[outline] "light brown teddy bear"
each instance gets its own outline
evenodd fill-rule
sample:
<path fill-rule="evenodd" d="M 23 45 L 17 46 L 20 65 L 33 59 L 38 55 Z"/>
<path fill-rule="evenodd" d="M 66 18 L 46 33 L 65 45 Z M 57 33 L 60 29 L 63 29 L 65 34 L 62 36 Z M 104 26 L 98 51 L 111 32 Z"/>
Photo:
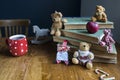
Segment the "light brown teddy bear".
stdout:
<path fill-rule="evenodd" d="M 89 51 L 91 44 L 84 42 L 80 42 L 79 50 L 74 52 L 73 56 L 72 61 L 74 64 L 79 64 L 86 67 L 86 68 L 91 69 L 92 69 L 93 66 L 92 61 L 94 58 L 94 54 L 93 53 Z"/>
<path fill-rule="evenodd" d="M 61 29 L 63 25 L 63 22 L 66 22 L 64 19 L 64 21 L 62 20 L 62 16 L 63 16 L 61 12 L 59 12 L 55 11 L 55 12 L 51 14 L 51 15 L 53 22 L 51 29 L 51 35 L 60 36 L 61 34 L 60 28 Z"/>
<path fill-rule="evenodd" d="M 99 5 L 96 6 L 96 11 L 94 15 L 91 19 L 91 20 L 95 22 L 96 21 L 106 22 L 107 20 L 107 16 L 105 12 L 105 8 L 103 6 Z"/>

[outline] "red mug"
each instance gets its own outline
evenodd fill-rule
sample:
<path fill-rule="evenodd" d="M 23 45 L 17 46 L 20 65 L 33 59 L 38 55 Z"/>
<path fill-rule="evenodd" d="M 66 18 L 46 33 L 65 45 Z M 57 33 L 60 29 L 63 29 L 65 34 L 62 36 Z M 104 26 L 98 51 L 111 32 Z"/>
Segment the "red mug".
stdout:
<path fill-rule="evenodd" d="M 28 45 L 27 41 L 26 36 L 21 34 L 17 34 L 17 35 L 10 36 L 6 41 L 9 47 L 9 49 L 10 53 L 14 56 L 21 56 L 27 53 L 28 51 Z"/>

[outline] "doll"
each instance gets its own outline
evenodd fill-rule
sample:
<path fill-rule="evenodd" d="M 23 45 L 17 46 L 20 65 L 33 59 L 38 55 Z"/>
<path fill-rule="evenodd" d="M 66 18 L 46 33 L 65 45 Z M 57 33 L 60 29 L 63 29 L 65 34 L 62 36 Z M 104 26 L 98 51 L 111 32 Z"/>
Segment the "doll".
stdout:
<path fill-rule="evenodd" d="M 62 44 L 57 44 L 57 50 L 56 61 L 58 65 L 62 60 L 67 66 L 69 64 L 68 57 L 68 51 L 70 48 L 71 47 L 67 46 L 67 40 L 64 40 Z"/>

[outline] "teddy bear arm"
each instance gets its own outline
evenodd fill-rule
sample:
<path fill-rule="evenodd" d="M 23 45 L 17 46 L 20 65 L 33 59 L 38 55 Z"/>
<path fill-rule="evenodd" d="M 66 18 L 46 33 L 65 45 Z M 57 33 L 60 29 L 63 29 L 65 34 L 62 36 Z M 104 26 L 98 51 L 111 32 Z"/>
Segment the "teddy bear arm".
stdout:
<path fill-rule="evenodd" d="M 104 13 L 102 14 L 103 18 L 107 18 L 107 15 Z"/>
<path fill-rule="evenodd" d="M 102 15 L 102 20 L 106 22 L 107 20 L 107 16 L 104 12 Z"/>
<path fill-rule="evenodd" d="M 115 42 L 112 37 L 110 37 L 110 41 L 113 43 L 115 43 Z"/>
<path fill-rule="evenodd" d="M 78 51 L 75 51 L 73 55 L 73 57 L 78 57 L 79 56 L 78 53 L 79 55 Z"/>
<path fill-rule="evenodd" d="M 94 54 L 91 52 L 90 51 L 89 57 L 91 60 L 94 59 Z"/>

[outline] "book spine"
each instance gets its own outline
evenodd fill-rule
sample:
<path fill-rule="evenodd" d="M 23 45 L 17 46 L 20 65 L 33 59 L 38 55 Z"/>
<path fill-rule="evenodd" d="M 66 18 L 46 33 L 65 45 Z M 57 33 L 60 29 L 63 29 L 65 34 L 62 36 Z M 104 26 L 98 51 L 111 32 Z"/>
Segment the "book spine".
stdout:
<path fill-rule="evenodd" d="M 106 59 L 115 59 L 113 60 L 117 59 L 117 55 L 116 54 L 112 54 L 101 51 L 102 52 L 94 50 L 91 49 L 90 51 L 94 53 L 95 57 Z M 74 47 L 72 45 L 69 52 L 70 52 L 72 56 L 74 52 L 77 51 L 78 51 L 79 48 L 78 47 Z"/>
<path fill-rule="evenodd" d="M 102 63 L 108 63 L 117 64 L 117 59 L 107 59 L 95 57 L 93 61 L 93 62 Z"/>
<path fill-rule="evenodd" d="M 68 40 L 69 44 L 75 46 L 79 47 L 79 43 L 82 41 L 75 41 L 68 39 L 59 37 L 55 37 L 54 35 L 53 40 L 53 41 L 58 42 L 63 42 L 65 40 L 63 39 Z M 91 49 L 93 49 L 101 51 L 107 51 L 107 47 L 103 47 L 98 44 L 91 43 L 89 44 L 92 44 Z"/>
<path fill-rule="evenodd" d="M 64 27 L 64 29 L 86 29 L 86 24 L 65 24 Z M 113 29 L 114 28 L 113 24 L 99 24 L 99 29 L 103 29 L 108 28 Z"/>
<path fill-rule="evenodd" d="M 89 42 L 93 43 L 98 44 L 99 40 L 98 38 L 93 37 L 89 36 L 89 37 L 85 35 L 72 33 L 68 32 L 62 30 L 61 33 L 62 31 L 62 36 L 66 36 L 72 38 L 85 41 L 88 42 Z"/>

